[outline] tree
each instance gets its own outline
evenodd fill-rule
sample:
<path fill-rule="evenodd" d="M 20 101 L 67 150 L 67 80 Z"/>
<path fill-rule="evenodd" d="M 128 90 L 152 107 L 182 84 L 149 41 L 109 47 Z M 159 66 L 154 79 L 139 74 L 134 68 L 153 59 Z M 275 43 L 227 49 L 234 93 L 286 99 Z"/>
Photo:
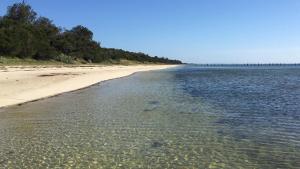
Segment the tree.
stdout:
<path fill-rule="evenodd" d="M 57 42 L 57 37 L 60 31 L 52 22 L 52 21 L 47 18 L 43 17 L 41 17 L 37 19 L 34 24 L 35 36 L 35 47 L 37 50 L 36 54 L 34 56 L 35 59 L 43 59 L 43 60 L 47 59 L 51 59 L 55 57 L 55 56 L 59 54 L 54 46 Z"/>
<path fill-rule="evenodd" d="M 94 60 L 100 47 L 100 44 L 94 41 L 93 40 L 93 33 L 87 28 L 80 25 L 75 27 L 70 30 L 66 31 L 60 36 L 58 48 L 63 52 L 64 52 L 69 55 L 89 61 L 90 61 Z"/>
<path fill-rule="evenodd" d="M 10 6 L 9 5 L 8 10 L 6 16 L 3 16 L 9 19 L 11 19 L 20 23 L 33 23 L 35 21 L 37 13 L 33 10 L 32 10 L 31 6 L 28 5 L 24 3 L 17 3 Z"/>
<path fill-rule="evenodd" d="M 36 12 L 33 11 L 30 6 L 23 3 L 18 3 L 8 7 L 7 13 L 1 20 L 0 26 L 3 45 L 1 45 L 1 52 L 6 55 L 10 55 L 17 56 L 23 58 L 27 57 L 31 57 L 35 54 L 35 50 L 33 45 L 35 41 L 34 28 L 32 24 L 36 18 Z"/>
<path fill-rule="evenodd" d="M 93 32 L 91 31 L 87 28 L 83 26 L 79 25 L 74 27 L 69 31 L 77 40 L 88 41 L 92 41 L 93 37 Z"/>

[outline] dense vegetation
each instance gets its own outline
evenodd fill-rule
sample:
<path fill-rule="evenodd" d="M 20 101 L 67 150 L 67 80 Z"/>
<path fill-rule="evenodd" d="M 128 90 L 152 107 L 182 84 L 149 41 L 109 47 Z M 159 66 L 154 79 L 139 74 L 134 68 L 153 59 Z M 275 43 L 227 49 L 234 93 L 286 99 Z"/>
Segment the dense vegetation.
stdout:
<path fill-rule="evenodd" d="M 17 3 L 9 7 L 6 14 L 0 18 L 0 56 L 5 56 L 23 58 L 28 58 L 40 60 L 55 60 L 67 63 L 71 63 L 75 60 L 81 60 L 87 62 L 99 63 L 112 61 L 113 62 L 121 60 L 127 60 L 136 61 L 140 63 L 157 63 L 180 64 L 181 62 L 177 60 L 170 60 L 166 58 L 152 57 L 143 53 L 138 53 L 130 52 L 118 49 L 114 49 L 102 48 L 99 42 L 93 41 L 93 32 L 83 26 L 79 25 L 74 27 L 70 30 L 61 29 L 54 24 L 48 18 L 42 17 L 38 17 L 36 12 L 28 4 L 22 3 Z"/>

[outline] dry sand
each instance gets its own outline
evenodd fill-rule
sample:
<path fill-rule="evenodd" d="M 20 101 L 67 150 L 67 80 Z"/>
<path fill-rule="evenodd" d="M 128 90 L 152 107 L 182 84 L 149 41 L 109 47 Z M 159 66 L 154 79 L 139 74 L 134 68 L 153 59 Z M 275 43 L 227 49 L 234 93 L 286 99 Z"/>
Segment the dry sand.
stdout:
<path fill-rule="evenodd" d="M 0 108 L 3 107 L 27 102 L 56 95 L 59 94 L 76 90 L 107 80 L 127 76 L 137 72 L 143 71 L 156 70 L 174 67 L 174 65 L 136 65 L 134 66 L 74 66 L 70 67 L 40 66 L 8 66 L 0 67 Z"/>

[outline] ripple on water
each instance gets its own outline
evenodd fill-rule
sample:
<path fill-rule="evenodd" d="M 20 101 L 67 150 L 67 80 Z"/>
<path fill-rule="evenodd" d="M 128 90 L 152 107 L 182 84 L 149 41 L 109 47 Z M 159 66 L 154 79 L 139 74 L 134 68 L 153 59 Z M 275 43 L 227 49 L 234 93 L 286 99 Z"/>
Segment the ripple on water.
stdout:
<path fill-rule="evenodd" d="M 0 110 L 0 168 L 88 168 L 217 168 L 298 168 L 300 159 L 300 153 L 299 92 L 299 70 L 290 70 L 214 69 L 209 69 L 185 67 L 177 70 L 146 72 L 134 75 L 130 77 L 106 82 L 86 89 L 35 102 Z"/>

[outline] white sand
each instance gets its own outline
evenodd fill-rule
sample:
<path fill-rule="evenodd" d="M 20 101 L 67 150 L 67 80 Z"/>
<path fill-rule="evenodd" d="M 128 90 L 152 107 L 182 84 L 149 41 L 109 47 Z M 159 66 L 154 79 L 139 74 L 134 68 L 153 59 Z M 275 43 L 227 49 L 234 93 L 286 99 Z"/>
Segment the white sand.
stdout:
<path fill-rule="evenodd" d="M 0 67 L 0 107 L 8 106 L 27 102 L 55 95 L 80 89 L 97 83 L 103 81 L 126 76 L 130 75 L 136 72 L 163 69 L 173 67 L 175 65 L 139 65 L 135 66 L 96 66 L 74 67 L 34 66 Z"/>

